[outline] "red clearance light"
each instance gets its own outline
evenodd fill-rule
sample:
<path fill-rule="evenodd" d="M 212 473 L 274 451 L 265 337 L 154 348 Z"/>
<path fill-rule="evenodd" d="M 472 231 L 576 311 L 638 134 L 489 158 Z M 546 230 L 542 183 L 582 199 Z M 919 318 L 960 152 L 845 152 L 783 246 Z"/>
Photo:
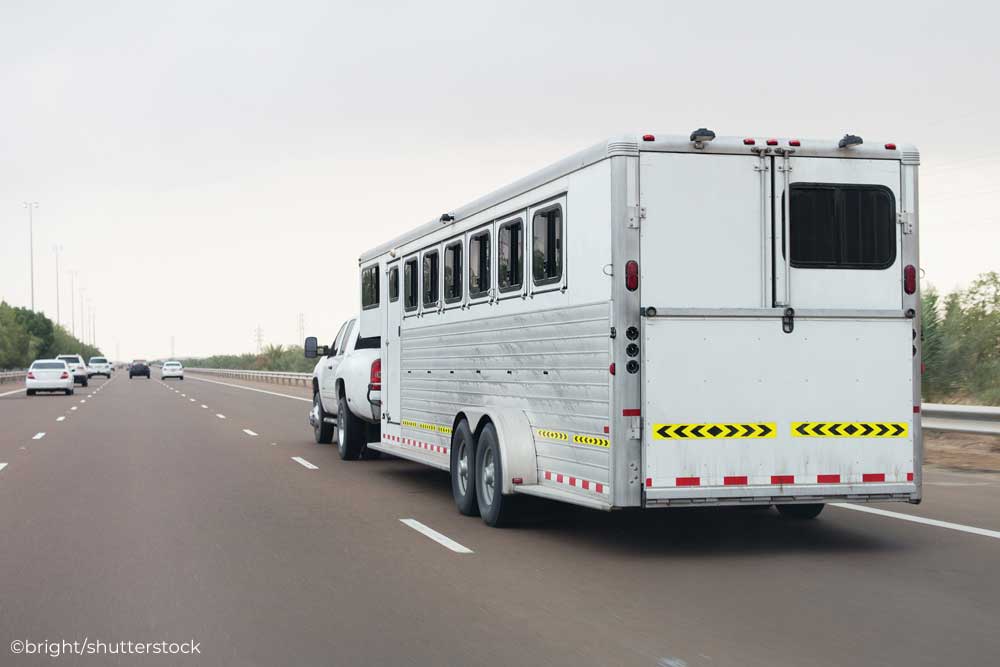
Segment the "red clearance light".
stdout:
<path fill-rule="evenodd" d="M 513 477 L 511 481 L 513 482 L 511 483 L 515 485 L 519 485 L 523 484 L 523 478 L 521 477 Z"/>
<path fill-rule="evenodd" d="M 801 144 L 800 140 L 794 139 L 788 141 L 789 145 L 795 147 L 799 147 Z"/>
<path fill-rule="evenodd" d="M 609 366 L 609 371 L 610 375 L 615 375 L 616 373 L 616 367 L 615 363 L 611 363 Z"/>
<path fill-rule="evenodd" d="M 370 378 L 369 391 L 381 391 L 381 359 L 376 359 L 371 363 L 370 374 Z"/>
<path fill-rule="evenodd" d="M 916 290 L 916 268 L 912 265 L 907 265 L 904 269 L 904 290 L 906 294 L 914 294 Z"/>
<path fill-rule="evenodd" d="M 652 134 L 646 134 L 642 136 L 643 140 L 643 141 L 650 142 L 655 141 L 655 136 Z"/>
<path fill-rule="evenodd" d="M 625 287 L 630 291 L 634 291 L 638 288 L 639 280 L 638 263 L 634 260 L 629 260 L 626 264 Z"/>
<path fill-rule="evenodd" d="M 888 150 L 896 150 L 897 148 L 896 144 L 892 143 L 886 143 L 884 147 Z"/>
<path fill-rule="evenodd" d="M 776 139 L 768 139 L 765 143 L 769 146 L 774 146 L 778 145 L 778 140 Z"/>
<path fill-rule="evenodd" d="M 751 138 L 745 138 L 743 141 L 744 145 L 748 145 L 750 146 L 755 145 L 755 139 Z"/>

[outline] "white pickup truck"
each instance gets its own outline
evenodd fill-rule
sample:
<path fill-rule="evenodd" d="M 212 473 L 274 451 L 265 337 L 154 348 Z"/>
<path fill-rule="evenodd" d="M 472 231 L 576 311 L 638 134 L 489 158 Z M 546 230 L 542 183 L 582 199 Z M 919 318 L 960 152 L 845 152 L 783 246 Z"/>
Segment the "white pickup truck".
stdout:
<path fill-rule="evenodd" d="M 345 460 L 376 457 L 379 453 L 366 448 L 367 442 L 380 440 L 381 408 L 381 362 L 380 357 L 381 341 L 379 337 L 360 337 L 356 319 L 351 319 L 343 324 L 334 342 L 328 346 L 319 346 L 315 337 L 306 338 L 304 348 L 306 358 L 318 358 L 312 377 L 313 405 L 309 415 L 309 423 L 313 427 L 316 443 L 331 443 L 336 431 L 339 456 Z"/>

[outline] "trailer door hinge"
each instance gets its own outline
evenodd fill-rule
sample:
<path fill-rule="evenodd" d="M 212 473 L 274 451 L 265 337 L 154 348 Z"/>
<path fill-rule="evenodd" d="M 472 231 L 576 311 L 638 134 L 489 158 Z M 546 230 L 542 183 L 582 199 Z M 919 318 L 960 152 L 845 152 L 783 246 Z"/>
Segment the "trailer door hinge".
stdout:
<path fill-rule="evenodd" d="M 630 207 L 628 224 L 628 228 L 639 228 L 641 221 L 647 217 L 647 212 L 646 207 L 638 205 Z"/>
<path fill-rule="evenodd" d="M 901 226 L 903 235 L 908 235 L 913 233 L 913 222 L 910 213 L 906 211 L 901 211 L 897 213 L 897 221 Z"/>
<path fill-rule="evenodd" d="M 634 440 L 639 440 L 642 436 L 642 416 L 631 418 L 631 423 L 627 431 L 627 439 Z"/>

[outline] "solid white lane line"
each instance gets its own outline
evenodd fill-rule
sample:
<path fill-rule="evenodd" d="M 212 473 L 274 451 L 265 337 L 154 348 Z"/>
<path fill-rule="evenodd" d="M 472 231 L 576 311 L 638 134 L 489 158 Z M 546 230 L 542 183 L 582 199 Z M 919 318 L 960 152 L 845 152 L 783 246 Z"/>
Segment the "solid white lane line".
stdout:
<path fill-rule="evenodd" d="M 15 394 L 20 393 L 25 391 L 25 388 L 21 388 L 3 393 L 0 393 L 0 397 L 2 397 Z"/>
<path fill-rule="evenodd" d="M 44 432 L 39 432 L 34 435 L 32 439 L 35 440 L 39 440 L 45 437 L 46 433 Z"/>
<path fill-rule="evenodd" d="M 996 531 L 937 520 L 918 516 L 895 512 L 859 505 L 844 503 L 830 503 L 835 507 L 869 513 L 916 523 L 954 530 L 993 538 L 1000 539 L 1000 531 Z"/>
<path fill-rule="evenodd" d="M 451 550 L 457 553 L 466 554 L 475 553 L 470 549 L 414 519 L 400 519 L 401 522 Z"/>
<path fill-rule="evenodd" d="M 217 412 L 216 416 L 221 419 L 226 419 L 225 415 L 218 413 Z"/>
<path fill-rule="evenodd" d="M 60 416 L 55 420 L 58 422 L 64 421 L 67 418 L 64 416 Z"/>
<path fill-rule="evenodd" d="M 303 401 L 311 403 L 311 399 L 299 396 L 296 396 L 249 387 L 241 385 L 223 382 L 196 377 L 188 376 L 192 379 L 199 381 L 207 382 L 211 383 L 260 393 L 297 400 Z"/>
<path fill-rule="evenodd" d="M 318 469 L 318 467 L 301 457 L 296 456 L 290 458 L 305 467 L 312 470 Z"/>
<path fill-rule="evenodd" d="M 2 471 L 8 464 L 4 462 L 5 463 L 0 463 L 0 471 Z"/>
<path fill-rule="evenodd" d="M 246 434 L 252 436 L 258 436 L 259 434 L 249 429 L 244 428 L 243 431 Z"/>

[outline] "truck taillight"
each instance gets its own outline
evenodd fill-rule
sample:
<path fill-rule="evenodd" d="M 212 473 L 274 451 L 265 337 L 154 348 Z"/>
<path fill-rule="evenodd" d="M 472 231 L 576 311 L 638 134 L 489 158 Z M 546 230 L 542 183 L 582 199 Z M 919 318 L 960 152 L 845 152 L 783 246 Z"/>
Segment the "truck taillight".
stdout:
<path fill-rule="evenodd" d="M 638 288 L 639 282 L 639 274 L 638 265 L 635 260 L 630 260 L 626 263 L 625 272 L 625 282 L 626 288 L 630 291 L 634 291 Z"/>
<path fill-rule="evenodd" d="M 376 359 L 371 363 L 369 391 L 381 391 L 381 359 Z"/>
<path fill-rule="evenodd" d="M 914 294 L 916 290 L 916 268 L 912 265 L 907 265 L 904 269 L 904 290 L 906 294 Z"/>

